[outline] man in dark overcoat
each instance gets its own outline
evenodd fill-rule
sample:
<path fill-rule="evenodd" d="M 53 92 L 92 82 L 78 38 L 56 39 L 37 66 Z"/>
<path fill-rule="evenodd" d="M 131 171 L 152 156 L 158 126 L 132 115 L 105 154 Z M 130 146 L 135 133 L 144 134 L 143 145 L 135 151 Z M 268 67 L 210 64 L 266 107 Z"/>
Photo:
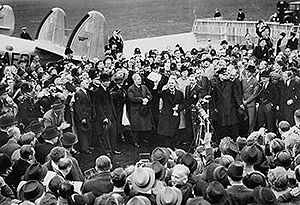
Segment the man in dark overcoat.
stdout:
<path fill-rule="evenodd" d="M 96 135 L 100 137 L 102 144 L 104 149 L 107 154 L 120 154 L 120 151 L 118 151 L 116 137 L 117 139 L 116 124 L 117 116 L 115 110 L 112 97 L 109 92 L 110 78 L 109 74 L 103 72 L 100 76 L 100 85 L 94 93 L 93 98 L 93 103 L 95 107 L 95 119 L 94 123 Z"/>
<path fill-rule="evenodd" d="M 281 95 L 280 102 L 280 117 L 279 121 L 284 120 L 289 122 L 291 126 L 295 125 L 294 119 L 293 116 L 295 111 L 300 108 L 300 86 L 299 82 L 296 81 L 291 70 L 288 70 L 283 72 L 282 77 L 283 75 L 283 81 L 279 81 L 279 86 Z"/>
<path fill-rule="evenodd" d="M 132 132 L 134 143 L 136 147 L 139 147 L 139 138 L 138 140 L 139 135 L 143 132 L 148 132 L 153 130 L 154 129 L 154 125 L 153 123 L 151 110 L 149 105 L 152 99 L 152 96 L 150 92 L 146 86 L 142 84 L 142 80 L 140 75 L 136 73 L 132 76 L 134 83 L 133 85 L 129 87 L 128 92 L 128 96 L 130 104 L 130 119 Z"/>
<path fill-rule="evenodd" d="M 90 143 L 91 141 L 90 137 L 92 136 L 92 128 L 91 126 L 93 114 L 93 107 L 91 98 L 89 95 L 88 90 L 90 82 L 90 80 L 88 79 L 83 79 L 80 84 L 80 88 L 75 94 L 75 101 L 73 105 L 74 111 L 74 122 L 79 142 L 79 147 L 81 152 L 87 153 L 91 153 L 91 150 L 89 150 Z"/>
<path fill-rule="evenodd" d="M 225 67 L 225 69 L 221 69 L 218 73 L 218 77 L 213 81 L 212 102 L 214 125 L 216 129 L 216 135 L 217 137 L 215 142 L 218 144 L 219 140 L 226 136 L 230 136 L 234 140 L 238 137 L 239 133 L 238 124 L 239 123 L 237 110 L 241 104 L 241 99 L 239 95 L 237 88 L 232 81 L 229 80 L 228 72 Z"/>
<path fill-rule="evenodd" d="M 183 108 L 184 102 L 184 98 L 183 93 L 175 88 L 176 84 L 176 83 L 175 79 L 171 78 L 168 82 L 168 88 L 162 91 L 162 94 L 161 94 L 163 105 L 161 109 L 161 113 L 159 117 L 158 127 L 157 130 L 157 134 L 161 135 L 165 137 L 166 145 L 164 145 L 168 147 L 170 146 L 174 146 L 177 141 L 176 137 L 178 133 L 177 133 L 179 125 L 180 120 L 180 116 L 179 114 L 180 112 Z"/>

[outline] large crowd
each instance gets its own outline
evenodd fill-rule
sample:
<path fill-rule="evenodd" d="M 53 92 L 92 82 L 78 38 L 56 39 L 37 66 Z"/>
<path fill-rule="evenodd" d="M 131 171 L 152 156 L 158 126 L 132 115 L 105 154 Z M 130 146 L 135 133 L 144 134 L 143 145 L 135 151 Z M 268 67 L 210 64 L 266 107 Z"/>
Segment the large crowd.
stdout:
<path fill-rule="evenodd" d="M 221 41 L 219 47 L 214 47 L 210 44 L 203 48 L 196 48 L 186 51 L 179 45 L 160 51 L 155 49 L 142 53 L 140 48 L 134 49 L 132 58 L 126 59 L 123 53 L 123 41 L 119 30 L 114 31 L 106 46 L 104 59 L 89 59 L 85 56 L 81 56 L 81 62 L 74 61 L 71 48 L 66 48 L 64 59 L 42 65 L 39 56 L 35 56 L 32 62 L 22 58 L 16 65 L 1 64 L 0 105 L 0 204 L 73 205 L 123 205 L 206 205 L 255 204 L 262 205 L 285 204 L 300 204 L 300 54 L 298 48 L 298 35 L 292 31 L 286 45 L 282 45 L 286 33 L 281 33 L 278 39 L 270 39 L 270 28 L 263 21 L 259 21 L 256 29 L 257 37 L 245 34 L 245 40 L 238 45 L 231 45 L 225 40 Z M 122 154 L 119 145 L 124 142 L 142 152 L 144 145 L 152 142 L 153 138 L 159 138 L 165 146 L 157 146 L 148 156 L 144 152 L 137 164 L 113 167 L 114 156 Z M 79 155 L 89 155 L 99 148 L 103 154 L 96 159 L 94 168 L 82 171 L 76 158 Z M 185 145 L 190 145 L 190 150 L 184 150 Z"/>

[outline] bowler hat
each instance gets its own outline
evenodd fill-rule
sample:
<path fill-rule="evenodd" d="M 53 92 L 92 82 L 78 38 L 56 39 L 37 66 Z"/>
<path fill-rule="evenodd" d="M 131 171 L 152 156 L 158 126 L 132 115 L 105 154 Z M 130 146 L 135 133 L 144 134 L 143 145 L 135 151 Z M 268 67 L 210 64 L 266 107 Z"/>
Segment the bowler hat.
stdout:
<path fill-rule="evenodd" d="M 206 191 L 207 198 L 210 203 L 214 205 L 220 205 L 227 204 L 228 202 L 228 195 L 225 189 L 221 183 L 217 181 L 214 181 L 210 183 L 207 188 Z"/>
<path fill-rule="evenodd" d="M 38 163 L 31 164 L 27 169 L 24 175 L 24 180 L 28 181 L 29 180 L 35 180 L 42 181 L 45 177 L 47 173 L 48 170 L 46 166 L 42 165 L 41 164 L 37 162 Z"/>
<path fill-rule="evenodd" d="M 253 194 L 255 202 L 259 205 L 272 205 L 276 204 L 276 196 L 271 189 L 264 187 L 259 187 L 261 186 L 254 188 Z"/>
<path fill-rule="evenodd" d="M 182 164 L 186 165 L 189 169 L 192 174 L 197 168 L 198 166 L 198 164 L 196 160 L 192 155 L 188 154 L 187 154 L 183 156 L 182 156 L 180 160 Z"/>
<path fill-rule="evenodd" d="M 65 132 L 67 133 L 64 133 L 62 137 L 61 136 L 60 141 L 62 145 L 63 146 L 70 146 L 76 144 L 78 141 L 77 135 L 73 133 L 69 132 Z"/>
<path fill-rule="evenodd" d="M 134 50 L 134 54 L 141 54 L 140 48 L 135 48 Z"/>
<path fill-rule="evenodd" d="M 247 175 L 243 177 L 243 183 L 246 187 L 250 189 L 254 189 L 255 187 L 260 186 L 266 187 L 267 183 L 265 176 L 259 172 L 253 172 L 249 174 L 247 174 Z"/>
<path fill-rule="evenodd" d="M 0 174 L 4 172 L 10 167 L 11 167 L 12 163 L 10 159 L 7 154 L 1 153 L 0 154 Z"/>
<path fill-rule="evenodd" d="M 162 191 L 158 193 L 156 197 L 156 201 L 157 205 L 180 205 L 182 201 L 182 193 L 178 188 L 174 187 L 165 187 Z"/>
<path fill-rule="evenodd" d="M 126 204 L 127 205 L 151 205 L 151 202 L 147 197 L 143 196 L 135 196 L 129 200 Z"/>
<path fill-rule="evenodd" d="M 196 48 L 192 48 L 191 53 L 191 55 L 197 55 L 198 54 L 198 50 Z"/>
<path fill-rule="evenodd" d="M 151 161 L 158 161 L 163 165 L 164 165 L 168 162 L 169 158 L 170 157 L 169 152 L 165 151 L 167 150 L 161 147 L 157 147 L 152 151 L 151 156 Z"/>
<path fill-rule="evenodd" d="M 275 154 L 285 149 L 285 144 L 283 140 L 276 138 L 272 140 L 270 144 L 271 151 Z"/>
<path fill-rule="evenodd" d="M 149 168 L 145 167 L 140 167 L 135 170 L 132 175 L 132 183 L 133 189 L 137 191 L 138 192 L 140 192 L 144 193 L 150 190 L 153 186 L 155 182 L 155 174 L 153 170 Z"/>
<path fill-rule="evenodd" d="M 57 127 L 53 126 L 48 126 L 48 128 L 47 126 L 41 136 L 43 139 L 50 140 L 56 137 L 62 136 L 60 135 L 62 134 L 58 131 Z"/>
<path fill-rule="evenodd" d="M 228 170 L 227 172 L 229 177 L 234 181 L 239 181 L 243 178 L 243 174 L 244 166 L 241 161 L 235 161 L 233 162 L 229 165 Z"/>
<path fill-rule="evenodd" d="M 57 112 L 64 111 L 65 107 L 65 105 L 61 103 L 56 103 L 52 105 L 51 106 L 52 110 L 55 112 Z"/>
<path fill-rule="evenodd" d="M 247 164 L 255 165 L 260 163 L 262 159 L 263 155 L 262 151 L 257 147 L 260 145 L 254 144 L 250 145 L 248 145 L 242 149 L 241 154 L 241 159 Z"/>
<path fill-rule="evenodd" d="M 19 198 L 18 196 L 19 199 L 24 201 L 27 200 L 33 202 L 35 202 L 35 200 L 42 196 L 44 192 L 44 188 L 41 182 L 40 182 L 36 180 L 30 180 L 32 181 L 27 181 L 21 188 L 18 194 Z"/>

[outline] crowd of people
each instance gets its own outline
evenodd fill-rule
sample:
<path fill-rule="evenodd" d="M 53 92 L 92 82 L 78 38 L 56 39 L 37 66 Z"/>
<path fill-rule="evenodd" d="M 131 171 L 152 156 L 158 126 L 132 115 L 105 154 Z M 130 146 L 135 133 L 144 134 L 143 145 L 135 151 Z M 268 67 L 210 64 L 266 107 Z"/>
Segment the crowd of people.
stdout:
<path fill-rule="evenodd" d="M 256 30 L 258 43 L 255 44 L 250 34 L 245 34 L 245 40 L 238 45 L 230 45 L 225 39 L 220 44 L 220 48 L 215 48 L 208 44 L 205 48 L 184 51 L 180 45 L 161 51 L 155 49 L 142 53 L 140 48 L 136 48 L 132 57 L 126 59 L 123 54 L 123 39 L 119 30 L 114 31 L 106 46 L 104 59 L 88 59 L 84 55 L 79 63 L 72 58 L 72 49 L 66 48 L 64 59 L 42 65 L 39 56 L 35 56 L 32 62 L 22 59 L 15 65 L 8 65 L 3 62 L 1 66 L 0 101 L 0 204 L 75 205 L 88 204 L 102 205 L 114 204 L 141 205 L 246 204 L 300 204 L 300 81 L 299 76 L 300 57 L 297 34 L 292 32 L 286 46 L 281 45 L 286 35 L 282 33 L 278 40 L 270 39 L 270 29 L 263 21 L 259 21 Z M 159 138 L 165 145 L 161 147 L 156 147 L 148 158 L 142 158 L 133 165 L 125 165 L 121 167 L 113 167 L 114 155 L 122 155 L 119 145 L 127 141 L 136 149 L 142 151 L 143 147 L 141 142 L 151 143 L 154 138 Z M 78 154 L 89 155 L 96 149 L 101 149 L 103 154 L 96 159 L 94 168 L 82 171 L 76 158 Z M 182 149 L 184 144 L 190 144 L 193 149 L 187 150 Z M 204 136 L 202 140 L 196 143 L 195 137 Z M 207 125 L 204 129 L 199 129 L 203 122 Z"/>

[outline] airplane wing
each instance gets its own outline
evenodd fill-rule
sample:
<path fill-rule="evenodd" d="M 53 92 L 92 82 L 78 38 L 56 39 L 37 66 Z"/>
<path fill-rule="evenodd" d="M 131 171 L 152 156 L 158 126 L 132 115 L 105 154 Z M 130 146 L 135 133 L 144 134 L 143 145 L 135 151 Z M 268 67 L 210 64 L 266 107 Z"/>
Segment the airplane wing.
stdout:
<path fill-rule="evenodd" d="M 50 42 L 44 41 L 36 41 L 36 49 L 39 50 L 39 49 L 42 50 L 46 51 L 59 55 L 63 57 L 64 55 L 65 47 L 63 46 L 57 45 Z"/>

